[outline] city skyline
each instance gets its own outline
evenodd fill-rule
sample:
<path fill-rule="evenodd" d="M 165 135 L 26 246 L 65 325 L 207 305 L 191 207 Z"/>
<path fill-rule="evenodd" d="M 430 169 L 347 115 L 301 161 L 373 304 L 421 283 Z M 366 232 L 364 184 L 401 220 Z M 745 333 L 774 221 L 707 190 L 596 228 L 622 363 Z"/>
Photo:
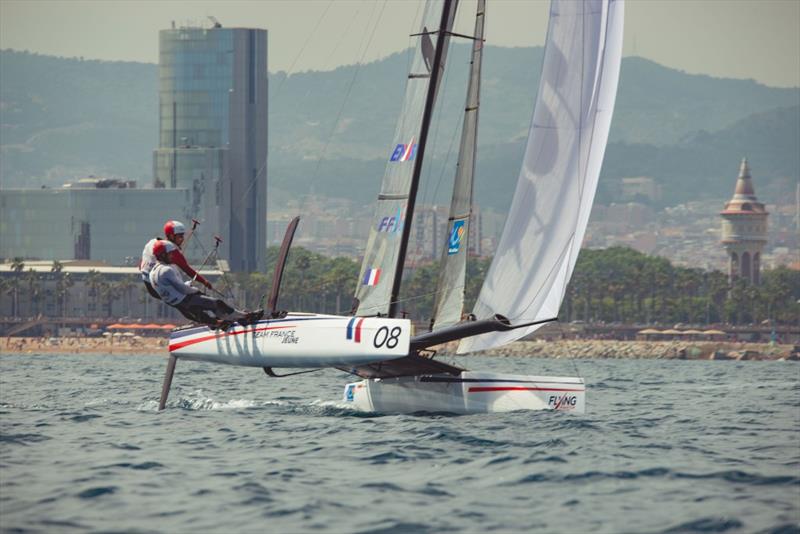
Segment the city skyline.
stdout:
<path fill-rule="evenodd" d="M 375 60 L 408 48 L 409 37 L 422 2 L 315 1 L 151 2 L 36 1 L 1 0 L 0 5 L 0 47 L 68 57 L 158 63 L 156 32 L 174 23 L 211 26 L 210 17 L 216 17 L 224 27 L 261 27 L 270 31 L 270 67 L 276 71 L 330 70 L 342 65 Z M 624 55 L 644 57 L 673 68 L 717 77 L 752 78 L 768 86 L 800 87 L 800 2 L 777 0 L 759 2 L 727 1 L 670 2 L 659 0 L 627 0 Z M 539 46 L 544 42 L 548 2 L 541 0 L 527 2 L 499 0 L 490 4 L 487 18 L 486 43 L 497 46 Z M 463 1 L 456 29 L 468 28 L 475 2 Z"/>

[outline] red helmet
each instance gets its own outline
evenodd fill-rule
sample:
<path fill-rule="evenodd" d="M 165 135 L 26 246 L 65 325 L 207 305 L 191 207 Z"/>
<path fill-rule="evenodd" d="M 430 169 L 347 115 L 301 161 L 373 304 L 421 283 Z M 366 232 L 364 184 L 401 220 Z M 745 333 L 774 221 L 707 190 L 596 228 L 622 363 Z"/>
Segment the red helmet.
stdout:
<path fill-rule="evenodd" d="M 164 226 L 164 232 L 167 238 L 171 240 L 177 235 L 181 235 L 185 234 L 185 229 L 184 225 L 180 222 L 175 220 L 169 220 Z"/>
<path fill-rule="evenodd" d="M 157 240 L 153 247 L 153 254 L 157 259 L 166 263 L 169 263 L 169 256 L 170 248 L 168 242 L 161 240 Z"/>

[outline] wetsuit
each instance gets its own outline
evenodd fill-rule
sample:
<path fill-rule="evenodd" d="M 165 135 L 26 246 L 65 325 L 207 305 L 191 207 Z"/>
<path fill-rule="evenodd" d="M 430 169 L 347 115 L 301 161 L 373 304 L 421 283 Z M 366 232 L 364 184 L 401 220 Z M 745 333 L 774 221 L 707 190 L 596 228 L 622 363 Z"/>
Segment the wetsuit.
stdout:
<path fill-rule="evenodd" d="M 220 321 L 237 311 L 219 299 L 213 299 L 201 294 L 199 290 L 191 286 L 189 281 L 184 282 L 176 265 L 169 264 L 157 261 L 151 270 L 149 276 L 151 285 L 161 300 L 177 309 L 189 320 L 210 325 L 217 325 Z"/>
<path fill-rule="evenodd" d="M 153 252 L 153 248 L 156 242 L 160 240 L 166 244 L 170 263 L 177 266 L 191 279 L 196 280 L 211 289 L 212 285 L 201 275 L 194 270 L 188 263 L 179 248 L 172 242 L 158 238 L 154 238 L 147 242 L 143 250 L 140 265 L 140 271 L 141 277 L 149 294 L 155 298 L 160 299 L 159 293 L 154 290 L 149 277 L 151 271 L 157 262 Z"/>

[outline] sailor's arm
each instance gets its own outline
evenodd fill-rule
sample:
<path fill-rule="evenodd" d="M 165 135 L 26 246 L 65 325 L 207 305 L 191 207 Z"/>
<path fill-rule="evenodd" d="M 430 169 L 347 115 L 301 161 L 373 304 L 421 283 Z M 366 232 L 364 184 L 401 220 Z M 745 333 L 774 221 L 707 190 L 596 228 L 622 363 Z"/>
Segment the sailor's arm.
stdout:
<path fill-rule="evenodd" d="M 210 289 L 213 289 L 211 284 L 201 275 L 194 270 L 188 263 L 180 250 L 177 248 L 169 253 L 169 258 L 171 263 L 177 266 L 192 279 L 194 279 L 203 284 Z"/>
<path fill-rule="evenodd" d="M 185 295 L 188 295 L 201 292 L 198 289 L 190 285 L 191 281 L 184 282 L 176 271 L 172 269 L 169 269 L 166 274 L 168 282 L 176 291 Z"/>

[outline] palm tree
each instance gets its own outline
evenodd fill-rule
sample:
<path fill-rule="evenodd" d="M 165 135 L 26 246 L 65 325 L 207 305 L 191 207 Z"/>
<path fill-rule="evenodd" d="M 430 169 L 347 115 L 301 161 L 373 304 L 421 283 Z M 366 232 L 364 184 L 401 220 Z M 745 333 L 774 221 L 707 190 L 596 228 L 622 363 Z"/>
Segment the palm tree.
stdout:
<path fill-rule="evenodd" d="M 335 258 L 330 263 L 329 267 L 323 275 L 323 282 L 328 292 L 335 295 L 335 308 L 334 313 L 339 314 L 347 312 L 351 304 L 350 300 L 342 301 L 342 295 L 348 296 L 352 299 L 354 283 L 358 274 L 358 267 L 356 263 L 346 258 Z M 346 307 L 344 310 L 343 305 Z"/>
<path fill-rule="evenodd" d="M 25 279 L 27 283 L 28 291 L 27 290 L 28 305 L 27 309 L 30 316 L 34 316 L 38 314 L 39 302 L 41 297 L 40 292 L 41 287 L 39 274 L 32 268 L 30 268 L 25 275 Z"/>
<path fill-rule="evenodd" d="M 19 313 L 19 276 L 24 268 L 24 262 L 22 257 L 16 257 L 12 259 L 11 268 L 15 274 L 12 279 L 12 315 L 16 317 Z"/>
<path fill-rule="evenodd" d="M 112 316 L 113 304 L 116 299 L 120 296 L 121 288 L 118 282 L 109 281 L 102 284 L 100 288 L 100 296 L 102 304 L 102 311 L 106 317 Z"/>
<path fill-rule="evenodd" d="M 65 317 L 67 313 L 67 303 L 70 289 L 75 283 L 70 273 L 65 273 L 57 279 L 56 286 L 56 297 L 58 300 L 59 305 L 58 312 L 59 316 Z"/>
<path fill-rule="evenodd" d="M 125 311 L 122 315 L 128 315 L 131 308 L 132 298 L 132 292 L 136 285 L 134 276 L 126 276 L 116 283 L 118 294 L 124 297 L 122 304 Z"/>
<path fill-rule="evenodd" d="M 7 294 L 11 295 L 12 289 L 12 281 L 4 277 L 0 277 L 0 303 L 2 300 L 2 295 Z M 1 308 L 0 310 L 0 315 L 3 315 Z"/>
<path fill-rule="evenodd" d="M 101 294 L 102 288 L 106 285 L 105 278 L 99 271 L 90 268 L 86 279 L 86 283 L 89 288 L 89 296 L 92 298 L 90 307 L 92 311 L 96 311 L 98 299 Z"/>

